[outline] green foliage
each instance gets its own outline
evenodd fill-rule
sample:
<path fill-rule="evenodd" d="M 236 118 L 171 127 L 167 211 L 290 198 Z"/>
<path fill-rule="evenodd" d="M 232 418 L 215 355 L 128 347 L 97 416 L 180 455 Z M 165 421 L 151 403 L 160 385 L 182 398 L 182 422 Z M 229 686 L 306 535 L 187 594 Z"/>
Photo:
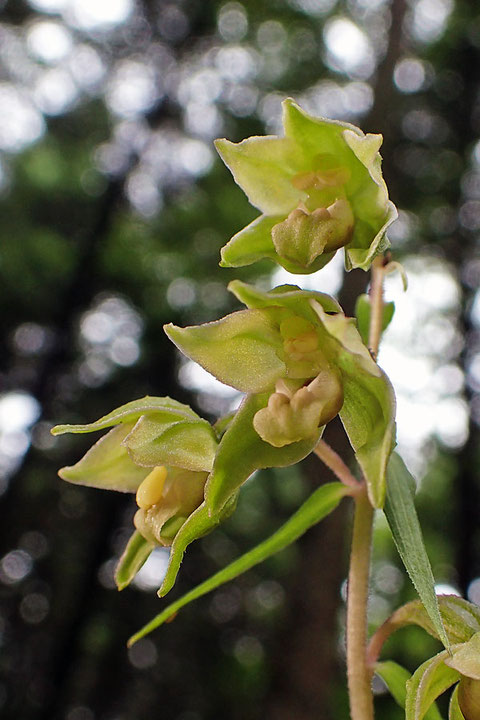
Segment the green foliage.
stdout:
<path fill-rule="evenodd" d="M 347 488 L 339 483 L 329 483 L 316 490 L 282 527 L 269 538 L 221 570 L 213 576 L 171 604 L 129 640 L 129 646 L 170 619 L 183 607 L 196 599 L 245 572 L 295 541 L 313 525 L 317 523 L 333 511 L 348 492 Z"/>
<path fill-rule="evenodd" d="M 418 592 L 438 636 L 446 647 L 449 648 L 449 641 L 441 617 L 435 592 L 434 581 L 428 556 L 426 552 L 414 502 L 415 482 L 402 460 L 397 454 L 393 452 L 387 470 L 387 497 L 385 505 L 385 513 L 401 558 Z"/>

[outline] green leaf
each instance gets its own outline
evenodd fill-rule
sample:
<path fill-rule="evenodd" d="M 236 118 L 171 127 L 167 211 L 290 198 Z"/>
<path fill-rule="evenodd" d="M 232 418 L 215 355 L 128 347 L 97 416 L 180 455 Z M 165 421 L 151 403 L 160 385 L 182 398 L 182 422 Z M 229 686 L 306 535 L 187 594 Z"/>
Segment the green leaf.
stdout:
<path fill-rule="evenodd" d="M 124 441 L 132 460 L 138 465 L 149 467 L 164 465 L 174 466 L 195 471 L 211 471 L 217 447 L 217 440 L 214 430 L 208 422 L 199 418 L 190 419 L 173 422 L 165 417 L 165 413 L 151 413 L 141 417 Z"/>
<path fill-rule="evenodd" d="M 451 696 L 449 707 L 449 720 L 466 720 L 466 719 L 461 710 L 459 705 L 458 698 L 458 692 L 459 690 L 458 685 L 454 690 Z"/>
<path fill-rule="evenodd" d="M 407 683 L 406 712 L 406 720 L 422 720 L 434 701 L 446 690 L 459 680 L 460 676 L 458 672 L 445 665 L 445 661 L 449 656 L 449 652 L 445 650 L 428 660 L 419 667 Z"/>
<path fill-rule="evenodd" d="M 306 194 L 294 186 L 290 180 L 303 168 L 299 164 L 296 144 L 291 139 L 272 136 L 252 137 L 238 143 L 233 143 L 225 139 L 215 140 L 215 146 L 223 161 L 231 171 L 237 184 L 243 189 L 251 204 L 267 215 L 284 215 L 297 206 L 300 201 L 306 198 Z"/>
<path fill-rule="evenodd" d="M 159 413 L 160 412 L 165 413 L 166 418 L 177 419 L 195 418 L 200 419 L 198 415 L 187 406 L 168 397 L 154 397 L 146 396 L 145 398 L 130 402 L 116 409 L 93 423 L 85 424 L 78 424 L 58 425 L 51 430 L 52 435 L 57 435 L 67 433 L 87 433 L 103 429 L 123 423 L 133 423 L 143 415 L 153 412 Z"/>
<path fill-rule="evenodd" d="M 244 392 L 261 392 L 274 385 L 275 381 L 285 373 L 285 365 L 278 355 L 282 352 L 282 344 L 276 320 L 278 312 L 274 307 L 263 310 L 248 310 L 236 312 L 217 321 L 197 326 L 182 328 L 169 324 L 164 327 L 166 334 L 183 353 L 198 363 L 222 382 Z"/>
<path fill-rule="evenodd" d="M 154 548 L 155 544 L 145 539 L 138 531 L 134 531 L 129 540 L 115 570 L 115 581 L 119 590 L 122 590 L 128 586 L 147 559 Z"/>
<path fill-rule="evenodd" d="M 449 641 L 440 614 L 434 586 L 435 585 L 430 563 L 424 544 L 420 525 L 414 504 L 415 482 L 398 453 L 393 453 L 390 459 L 387 470 L 387 494 L 385 506 L 385 514 L 401 558 L 440 639 L 446 648 L 449 648 Z"/>
<path fill-rule="evenodd" d="M 170 605 L 129 640 L 129 646 L 161 625 L 180 609 L 194 600 L 204 595 L 245 572 L 296 540 L 312 526 L 320 521 L 335 509 L 349 490 L 343 485 L 335 482 L 324 485 L 314 492 L 294 515 L 277 531 L 269 538 L 257 546 Z"/>
<path fill-rule="evenodd" d="M 375 664 L 375 673 L 382 678 L 395 701 L 400 707 L 405 708 L 406 698 L 406 684 L 409 680 L 411 676 L 407 670 L 398 664 L 392 661 L 386 661 Z M 442 720 L 441 716 L 435 704 L 433 704 L 425 714 L 425 720 Z"/>
<path fill-rule="evenodd" d="M 308 455 L 317 443 L 323 428 L 310 438 L 277 448 L 262 440 L 255 430 L 253 424 L 253 418 L 258 411 L 267 405 L 268 394 L 257 394 L 246 397 L 224 435 L 219 445 L 213 468 L 205 489 L 205 499 L 210 512 L 215 513 L 219 511 L 231 496 L 255 470 L 270 467 L 282 467 L 294 464 Z"/>
<path fill-rule="evenodd" d="M 480 680 L 480 631 L 471 637 L 468 641 L 458 646 L 451 656 L 445 661 L 448 666 L 458 671 L 462 675 L 475 680 Z"/>
<path fill-rule="evenodd" d="M 371 311 L 371 307 L 370 296 L 367 294 L 360 294 L 357 299 L 355 309 L 355 315 L 357 319 L 357 327 L 364 343 L 368 346 Z M 393 302 L 384 302 L 383 309 L 382 332 L 386 329 L 390 323 L 394 314 L 395 306 Z"/>
<path fill-rule="evenodd" d="M 61 478 L 71 483 L 124 492 L 136 492 L 140 484 L 149 472 L 145 468 L 135 465 L 128 453 L 126 448 L 122 443 L 132 429 L 133 423 L 127 423 L 115 427 L 97 441 L 75 465 L 62 468 L 58 473 Z"/>

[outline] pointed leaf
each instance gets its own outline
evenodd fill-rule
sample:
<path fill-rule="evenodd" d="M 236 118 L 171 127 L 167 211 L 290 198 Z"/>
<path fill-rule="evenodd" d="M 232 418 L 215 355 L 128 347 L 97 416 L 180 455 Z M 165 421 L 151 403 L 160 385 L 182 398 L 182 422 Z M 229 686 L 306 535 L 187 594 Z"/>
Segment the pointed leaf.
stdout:
<path fill-rule="evenodd" d="M 119 590 L 122 590 L 128 586 L 147 559 L 154 548 L 155 544 L 147 540 L 136 530 L 131 536 L 119 561 L 115 571 L 115 581 Z"/>
<path fill-rule="evenodd" d="M 294 464 L 302 459 L 312 451 L 318 441 L 323 428 L 310 438 L 277 448 L 262 440 L 255 430 L 253 424 L 254 415 L 267 404 L 268 394 L 246 396 L 235 417 L 229 426 L 219 445 L 212 472 L 208 479 L 205 491 L 206 503 L 211 513 L 217 513 L 232 495 L 255 470 L 270 467 L 283 467 Z"/>
<path fill-rule="evenodd" d="M 97 441 L 75 465 L 62 468 L 58 473 L 61 478 L 71 483 L 124 492 L 136 492 L 140 484 L 148 473 L 147 469 L 135 465 L 122 443 L 132 429 L 132 423 L 119 425 L 111 430 Z"/>
<path fill-rule="evenodd" d="M 357 319 L 357 323 L 358 329 L 364 343 L 368 346 L 371 311 L 371 307 L 370 296 L 366 294 L 362 294 L 357 297 L 355 311 L 355 315 Z M 382 332 L 387 328 L 393 318 L 395 307 L 394 302 L 384 302 L 383 309 Z"/>
<path fill-rule="evenodd" d="M 247 310 L 234 313 L 214 322 L 184 328 L 180 328 L 170 324 L 165 326 L 165 332 L 183 353 L 197 362 L 221 381 L 243 392 L 257 392 L 264 391 L 274 385 L 275 381 L 285 373 L 285 365 L 278 355 L 283 351 L 277 323 L 275 319 L 278 313 L 273 307 L 265 310 Z"/>
<path fill-rule="evenodd" d="M 237 184 L 244 190 L 251 204 L 267 215 L 286 214 L 307 196 L 293 185 L 291 178 L 300 171 L 301 167 L 298 162 L 297 147 L 291 139 L 272 136 L 265 137 L 251 137 L 237 144 L 224 139 L 215 141 L 215 146 L 223 161 L 231 171 Z"/>
<path fill-rule="evenodd" d="M 245 572 L 296 540 L 312 526 L 320 521 L 336 508 L 344 496 L 348 493 L 348 489 L 340 483 L 329 483 L 316 490 L 293 516 L 276 532 L 269 538 L 218 572 L 210 578 L 164 609 L 161 613 L 130 639 L 129 646 L 161 625 L 180 609 L 194 600 L 204 595 Z"/>
<path fill-rule="evenodd" d="M 400 707 L 405 708 L 406 698 L 406 684 L 409 680 L 411 676 L 407 670 L 398 664 L 392 661 L 386 661 L 375 664 L 375 673 L 382 678 L 395 701 Z M 426 720 L 442 720 L 441 716 L 435 703 L 429 709 L 424 716 Z"/>
<path fill-rule="evenodd" d="M 445 647 L 449 648 L 449 642 L 441 618 L 435 593 L 434 580 L 429 560 L 424 544 L 421 530 L 414 503 L 415 482 L 399 455 L 393 452 L 387 470 L 387 496 L 385 506 L 385 514 L 398 550 L 404 564 L 438 635 Z"/>
<path fill-rule="evenodd" d="M 168 397 L 154 397 L 146 396 L 145 398 L 130 402 L 116 409 L 93 423 L 72 425 L 58 425 L 51 430 L 52 435 L 57 435 L 65 433 L 87 433 L 107 428 L 122 423 L 131 423 L 136 421 L 141 416 L 153 412 L 162 412 L 173 419 L 198 418 L 195 412 L 187 406 Z"/>
<path fill-rule="evenodd" d="M 406 712 L 406 720 L 422 720 L 434 701 L 446 690 L 459 680 L 460 676 L 458 672 L 444 664 L 449 655 L 446 650 L 428 660 L 419 667 L 407 683 Z"/>
<path fill-rule="evenodd" d="M 459 690 L 458 685 L 454 690 L 451 697 L 449 707 L 449 720 L 466 720 L 466 719 L 461 710 L 459 705 L 458 698 L 458 692 Z"/>
<path fill-rule="evenodd" d="M 136 464 L 148 467 L 163 465 L 175 466 L 194 471 L 211 471 L 217 447 L 217 442 L 214 430 L 208 422 L 200 419 L 184 420 L 173 423 L 165 420 L 164 414 L 153 413 L 141 417 L 124 441 L 132 459 Z"/>

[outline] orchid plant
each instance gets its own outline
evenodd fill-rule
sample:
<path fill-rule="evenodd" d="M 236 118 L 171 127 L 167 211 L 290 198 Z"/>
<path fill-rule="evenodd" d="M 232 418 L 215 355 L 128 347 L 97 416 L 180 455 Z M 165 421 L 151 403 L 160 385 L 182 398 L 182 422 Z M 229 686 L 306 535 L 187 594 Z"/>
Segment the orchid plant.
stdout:
<path fill-rule="evenodd" d="M 312 273 L 325 265 L 343 248 L 346 269 L 372 269 L 370 293 L 357 299 L 357 318 L 347 318 L 335 298 L 287 284 L 266 292 L 236 280 L 228 288 L 246 308 L 218 320 L 194 327 L 165 326 L 166 334 L 181 351 L 221 381 L 245 394 L 238 410 L 212 425 L 185 405 L 166 397 L 148 397 L 130 402 L 89 425 L 58 425 L 52 433 L 84 433 L 111 428 L 75 465 L 60 470 L 60 477 L 69 482 L 137 494 L 133 533 L 117 566 L 116 581 L 120 590 L 128 585 L 156 546 L 170 546 L 169 564 L 158 594 L 163 597 L 172 589 L 188 544 L 210 532 L 233 512 L 243 484 L 256 469 L 292 465 L 314 452 L 339 478 L 318 488 L 276 533 L 169 606 L 129 640 L 131 644 L 162 624 L 186 604 L 244 572 L 292 542 L 335 509 L 346 496 L 355 506 L 348 583 L 346 633 L 348 682 L 351 720 L 373 720 L 372 676 L 377 672 L 405 712 L 406 720 L 439 719 L 435 699 L 458 682 L 450 701 L 449 720 L 478 720 L 480 716 L 480 609 L 461 598 L 435 595 L 434 582 L 414 504 L 415 483 L 395 448 L 395 396 L 389 380 L 376 361 L 381 335 L 393 314 L 393 305 L 383 301 L 383 275 L 396 267 L 383 256 L 389 246 L 386 231 L 397 216 L 381 173 L 381 135 L 366 134 L 350 124 L 310 116 L 289 98 L 283 104 L 284 136 L 251 137 L 237 144 L 222 139 L 215 142 L 218 152 L 260 216 L 231 239 L 221 251 L 221 266 L 236 267 L 267 258 L 294 273 Z M 421 598 L 396 610 L 367 642 L 367 606 L 374 511 L 384 512 L 402 560 Z M 392 632 L 410 623 L 419 625 L 445 645 L 441 652 L 421 665 L 413 675 L 392 661 L 378 661 L 384 641 Z M 353 471 L 322 438 L 325 425 L 339 414 L 358 464 Z"/>

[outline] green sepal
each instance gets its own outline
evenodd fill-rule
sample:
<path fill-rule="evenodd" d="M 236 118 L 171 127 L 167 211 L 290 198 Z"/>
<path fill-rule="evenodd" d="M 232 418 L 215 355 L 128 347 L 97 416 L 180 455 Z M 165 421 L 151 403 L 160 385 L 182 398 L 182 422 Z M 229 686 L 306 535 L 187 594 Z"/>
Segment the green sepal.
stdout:
<path fill-rule="evenodd" d="M 407 683 L 407 692 L 405 709 L 406 713 L 406 720 L 422 720 L 433 703 L 439 696 L 460 679 L 460 673 L 444 664 L 449 655 L 449 651 L 445 650 L 423 663 L 415 672 L 412 677 Z"/>
<path fill-rule="evenodd" d="M 133 461 L 138 465 L 149 467 L 164 465 L 174 466 L 194 471 L 211 471 L 217 447 L 217 441 L 215 433 L 211 425 L 205 420 L 198 418 L 187 419 L 172 423 L 170 419 L 166 419 L 164 413 L 153 413 L 141 417 L 125 440 L 124 443 Z"/>
<path fill-rule="evenodd" d="M 220 267 L 237 267 L 252 264 L 257 261 L 268 258 L 273 261 L 277 261 L 276 252 L 273 243 L 271 233 L 273 227 L 284 219 L 284 215 L 261 215 L 244 228 L 234 235 L 226 245 L 221 250 L 221 256 Z"/>
<path fill-rule="evenodd" d="M 130 402 L 116 409 L 94 422 L 87 424 L 74 424 L 58 425 L 51 429 L 52 435 L 58 435 L 66 433 L 87 433 L 103 429 L 123 423 L 133 423 L 143 415 L 153 412 L 161 412 L 174 419 L 199 418 L 193 410 L 187 406 L 179 402 L 168 397 L 154 397 L 146 396 L 144 398 Z"/>
<path fill-rule="evenodd" d="M 282 350 L 281 338 L 278 329 L 278 311 L 275 307 L 262 310 L 246 310 L 233 313 L 217 321 L 197 326 L 182 328 L 169 324 L 164 327 L 166 334 L 183 353 L 198 363 L 222 382 L 244 392 L 261 392 L 274 385 L 275 381 L 285 373 L 285 365 L 281 358 Z"/>
<path fill-rule="evenodd" d="M 441 595 L 436 597 L 445 632 L 451 644 L 467 642 L 475 633 L 480 632 L 480 608 L 464 599 L 455 595 Z M 384 642 L 391 634 L 408 625 L 416 625 L 422 628 L 432 636 L 440 641 L 440 637 L 421 600 L 414 600 L 398 608 L 385 622 L 379 630 Z"/>
<path fill-rule="evenodd" d="M 406 683 L 410 680 L 411 674 L 404 668 L 398 664 L 392 661 L 386 661 L 375 664 L 375 672 L 385 683 L 388 689 L 395 701 L 400 707 L 405 708 L 406 700 Z M 443 720 L 435 703 L 430 706 L 424 717 L 427 720 Z"/>
<path fill-rule="evenodd" d="M 262 440 L 253 427 L 253 419 L 256 413 L 267 405 L 269 394 L 256 394 L 245 398 L 219 444 L 213 467 L 205 488 L 205 501 L 209 511 L 213 515 L 219 512 L 232 495 L 247 479 L 255 470 L 273 467 L 284 467 L 297 463 L 312 451 L 321 435 L 323 428 L 319 429 L 312 437 L 281 447 L 275 447 Z"/>
<path fill-rule="evenodd" d="M 355 315 L 357 319 L 357 327 L 364 343 L 368 346 L 371 311 L 371 305 L 370 296 L 367 294 L 360 294 L 357 299 L 355 309 Z M 395 309 L 395 304 L 392 302 L 385 302 L 383 305 L 382 332 L 388 327 L 393 317 Z"/>
<path fill-rule="evenodd" d="M 456 670 L 462 675 L 477 681 L 480 680 L 480 632 L 477 632 L 466 642 L 457 647 L 449 658 L 445 661 L 448 666 Z"/>
<path fill-rule="evenodd" d="M 167 607 L 149 623 L 129 640 L 129 646 L 160 626 L 179 610 L 194 600 L 206 594 L 250 569 L 297 540 L 301 535 L 328 515 L 337 507 L 343 497 L 349 493 L 348 488 L 340 483 L 335 482 L 324 485 L 315 491 L 303 504 L 297 512 L 270 537 L 221 570 L 173 603 Z"/>
<path fill-rule="evenodd" d="M 282 306 L 314 323 L 318 323 L 318 317 L 312 308 L 310 300 L 318 302 L 326 313 L 341 313 L 342 309 L 337 300 L 326 293 L 310 290 L 303 290 L 295 285 L 286 285 L 278 286 L 268 291 L 264 291 L 256 287 L 235 279 L 229 283 L 228 288 L 244 305 L 251 309 L 259 309 Z"/>
<path fill-rule="evenodd" d="M 456 686 L 451 696 L 449 706 L 449 720 L 466 720 L 466 719 L 459 705 L 458 695 L 459 691 L 458 685 Z"/>
<path fill-rule="evenodd" d="M 209 511 L 204 502 L 188 517 L 178 531 L 172 543 L 167 570 L 158 594 L 161 597 L 167 594 L 174 585 L 185 551 L 189 544 L 212 531 L 216 526 L 228 518 L 233 512 L 236 506 L 237 498 L 236 492 L 229 499 L 223 508 L 222 511 L 213 515 Z"/>
<path fill-rule="evenodd" d="M 448 650 L 450 645 L 440 613 L 435 590 L 435 584 L 431 567 L 425 547 L 414 501 L 415 487 L 415 482 L 398 453 L 393 453 L 388 464 L 387 473 L 387 493 L 385 505 L 385 514 L 400 556 L 429 616 L 439 638 Z"/>
<path fill-rule="evenodd" d="M 231 171 L 236 183 L 243 189 L 251 204 L 267 215 L 285 215 L 307 196 L 292 184 L 291 178 L 302 169 L 298 156 L 296 144 L 291 140 L 274 136 L 255 136 L 244 140 L 239 143 L 233 143 L 225 139 L 215 140 L 215 146 L 223 161 Z"/>
<path fill-rule="evenodd" d="M 148 473 L 145 468 L 135 465 L 128 453 L 123 443 L 125 438 L 133 428 L 133 423 L 125 423 L 114 428 L 96 442 L 75 465 L 61 468 L 58 473 L 62 479 L 72 483 L 93 487 L 124 492 L 136 492 L 140 484 Z"/>
<path fill-rule="evenodd" d="M 115 571 L 115 581 L 119 591 L 128 586 L 147 559 L 155 547 L 155 543 L 147 541 L 136 529 L 131 536 L 120 558 Z"/>
<path fill-rule="evenodd" d="M 387 377 L 371 357 L 356 328 L 354 319 L 346 318 L 343 314 L 329 315 L 320 307 L 315 306 L 317 314 L 329 335 L 337 341 L 333 362 L 340 369 L 343 378 L 344 404 L 339 414 L 359 464 L 365 477 L 370 501 L 375 508 L 382 508 L 385 500 L 386 478 L 386 468 L 395 440 L 395 395 L 390 382 Z"/>

